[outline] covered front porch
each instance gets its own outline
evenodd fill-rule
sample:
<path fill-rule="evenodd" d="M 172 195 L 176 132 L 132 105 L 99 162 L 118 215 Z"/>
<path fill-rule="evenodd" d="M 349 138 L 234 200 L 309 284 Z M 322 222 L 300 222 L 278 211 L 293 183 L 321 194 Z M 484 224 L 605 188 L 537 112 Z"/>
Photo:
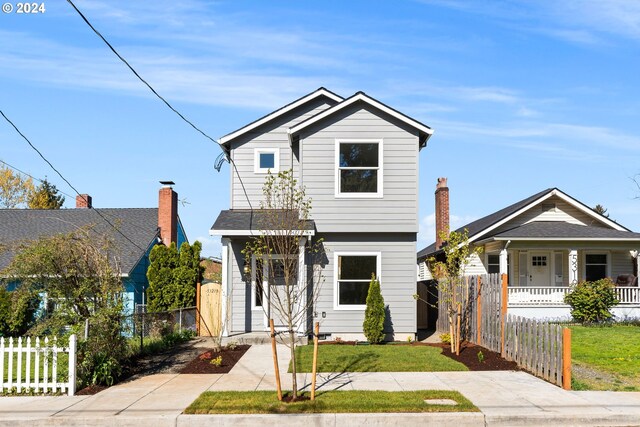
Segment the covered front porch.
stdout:
<path fill-rule="evenodd" d="M 569 306 L 564 303 L 564 297 L 570 290 L 572 285 L 582 281 L 593 281 L 609 277 L 616 285 L 615 290 L 619 304 L 612 310 L 617 319 L 632 318 L 640 318 L 640 288 L 638 284 L 638 275 L 640 260 L 638 253 L 640 245 L 637 241 L 605 240 L 584 239 L 580 240 L 564 240 L 560 239 L 536 240 L 515 237 L 507 240 L 495 240 L 485 243 L 484 263 L 488 273 L 499 273 L 508 275 L 508 303 L 509 313 L 531 318 L 570 318 Z"/>

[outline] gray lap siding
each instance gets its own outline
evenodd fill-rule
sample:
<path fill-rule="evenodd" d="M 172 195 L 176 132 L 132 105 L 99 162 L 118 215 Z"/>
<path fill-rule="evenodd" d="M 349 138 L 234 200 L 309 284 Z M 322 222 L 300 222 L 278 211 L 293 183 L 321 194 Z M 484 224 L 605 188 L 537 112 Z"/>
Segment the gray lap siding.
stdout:
<path fill-rule="evenodd" d="M 319 235 L 313 238 L 323 238 L 327 264 L 322 267 L 322 281 L 318 299 L 313 311 L 318 315 L 312 320 L 320 322 L 320 328 L 323 333 L 362 333 L 362 325 L 364 318 L 364 310 L 338 310 L 334 309 L 335 287 L 335 271 L 334 256 L 336 252 L 380 252 L 381 260 L 380 283 L 385 304 L 389 306 L 390 322 L 387 332 L 398 334 L 416 332 L 416 303 L 412 296 L 416 291 L 416 270 L 415 265 L 416 237 L 416 233 L 328 233 Z M 323 311 L 326 317 L 322 318 Z"/>

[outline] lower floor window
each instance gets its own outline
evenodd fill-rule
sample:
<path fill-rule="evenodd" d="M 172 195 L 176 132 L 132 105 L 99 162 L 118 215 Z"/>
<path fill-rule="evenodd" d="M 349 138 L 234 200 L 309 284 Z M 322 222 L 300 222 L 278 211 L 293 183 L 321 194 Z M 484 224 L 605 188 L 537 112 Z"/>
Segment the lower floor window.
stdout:
<path fill-rule="evenodd" d="M 607 277 L 607 254 L 585 254 L 585 277 L 586 281 L 594 281 L 602 279 Z"/>
<path fill-rule="evenodd" d="M 337 302 L 338 306 L 349 306 L 354 308 L 358 306 L 365 306 L 370 282 L 373 274 L 379 278 L 378 263 L 379 254 L 371 254 L 345 255 L 337 254 Z"/>

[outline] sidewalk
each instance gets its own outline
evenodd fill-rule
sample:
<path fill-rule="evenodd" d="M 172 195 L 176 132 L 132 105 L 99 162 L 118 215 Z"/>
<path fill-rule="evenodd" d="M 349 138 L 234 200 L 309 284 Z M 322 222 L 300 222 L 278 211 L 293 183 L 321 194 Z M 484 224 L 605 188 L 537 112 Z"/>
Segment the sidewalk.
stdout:
<path fill-rule="evenodd" d="M 21 423 L 32 425 L 130 425 L 140 427 L 147 425 L 157 427 L 183 425 L 296 425 L 307 423 L 322 425 L 350 425 L 381 424 L 400 425 L 415 424 L 452 425 L 459 427 L 468 425 L 640 425 L 640 393 L 602 392 L 568 392 L 523 372 L 504 372 L 374 373 L 348 373 L 318 374 L 318 390 L 339 389 L 382 389 L 392 391 L 430 389 L 457 390 L 479 407 L 480 413 L 422 414 L 323 414 L 283 416 L 279 415 L 235 415 L 201 416 L 181 415 L 182 411 L 205 390 L 275 390 L 275 385 L 270 345 L 254 345 L 228 374 L 204 375 L 162 374 L 152 375 L 118 385 L 92 396 L 60 397 L 0 397 L 0 426 Z M 278 352 L 283 388 L 290 387 L 291 375 L 286 373 L 289 361 L 289 349 L 279 345 Z M 310 374 L 298 374 L 299 388 L 307 388 L 310 383 Z"/>

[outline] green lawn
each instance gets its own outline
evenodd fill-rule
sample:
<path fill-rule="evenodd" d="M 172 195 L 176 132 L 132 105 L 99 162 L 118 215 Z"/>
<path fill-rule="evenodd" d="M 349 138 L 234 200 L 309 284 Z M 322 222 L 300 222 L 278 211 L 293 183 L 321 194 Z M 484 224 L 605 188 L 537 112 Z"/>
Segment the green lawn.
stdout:
<path fill-rule="evenodd" d="M 468 370 L 464 365 L 441 354 L 441 348 L 426 346 L 394 345 L 337 345 L 319 345 L 318 362 L 318 372 L 427 372 L 450 371 L 464 371 Z M 298 346 L 296 354 L 298 372 L 311 372 L 312 368 L 313 345 Z"/>
<path fill-rule="evenodd" d="M 459 393 L 454 391 L 426 390 L 428 391 L 408 391 L 398 392 L 376 391 L 332 391 L 318 392 L 315 402 L 309 400 L 290 403 L 282 403 L 277 400 L 277 394 L 273 391 L 221 392 L 203 392 L 184 412 L 188 414 L 268 414 L 311 413 L 362 413 L 429 412 L 478 412 L 477 408 Z M 453 399 L 458 405 L 436 405 L 424 403 L 424 399 Z"/>
<path fill-rule="evenodd" d="M 609 327 L 594 327 L 572 326 L 572 360 L 573 370 L 572 379 L 574 389 L 595 390 L 640 391 L 640 326 L 617 325 Z"/>

